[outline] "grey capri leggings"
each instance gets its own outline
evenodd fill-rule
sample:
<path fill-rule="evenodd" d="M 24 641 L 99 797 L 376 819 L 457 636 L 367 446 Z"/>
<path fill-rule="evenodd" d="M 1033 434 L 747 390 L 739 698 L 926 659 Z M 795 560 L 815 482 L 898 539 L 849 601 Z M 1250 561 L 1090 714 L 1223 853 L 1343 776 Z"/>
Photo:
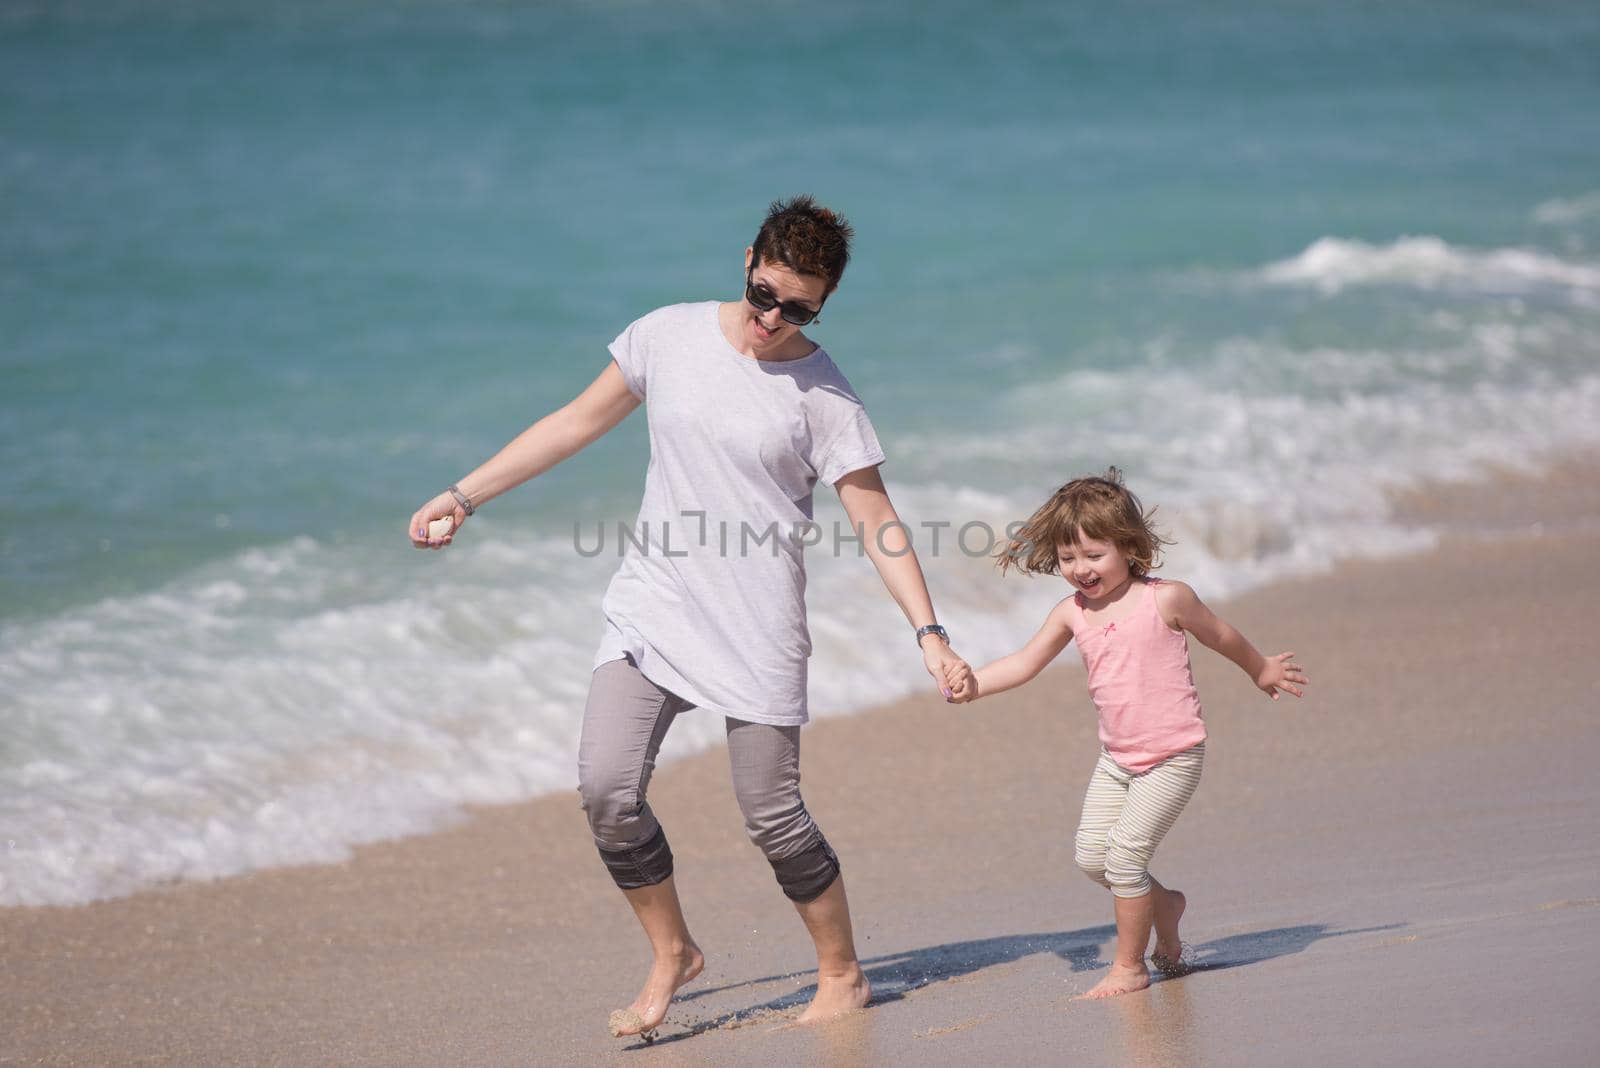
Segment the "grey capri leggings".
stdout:
<path fill-rule="evenodd" d="M 659 748 L 676 714 L 695 706 L 648 680 L 629 658 L 601 664 L 594 672 L 584 716 L 579 752 L 579 789 L 596 846 L 618 888 L 631 889 L 658 884 L 673 874 L 673 858 L 664 833 L 645 798 Z M 764 852 L 785 895 L 799 903 L 815 899 L 831 885 L 839 873 L 838 860 L 805 807 L 799 791 L 799 726 L 782 727 L 725 718 L 733 784 L 750 839 Z"/>

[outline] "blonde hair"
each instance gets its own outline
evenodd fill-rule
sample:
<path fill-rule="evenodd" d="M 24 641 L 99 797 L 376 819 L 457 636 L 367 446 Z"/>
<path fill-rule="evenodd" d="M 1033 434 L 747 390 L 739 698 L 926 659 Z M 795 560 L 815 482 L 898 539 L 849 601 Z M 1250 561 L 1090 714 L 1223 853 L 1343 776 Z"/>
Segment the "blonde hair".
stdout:
<path fill-rule="evenodd" d="M 1161 566 L 1161 546 L 1172 544 L 1151 526 L 1154 510 L 1146 512 L 1136 496 L 1124 486 L 1121 471 L 1111 466 L 1104 475 L 1074 479 L 1057 489 L 995 556 L 1002 573 L 1012 567 L 1029 574 L 1059 574 L 1058 545 L 1076 545 L 1084 538 L 1111 543 L 1127 558 L 1132 574 L 1140 577 Z"/>

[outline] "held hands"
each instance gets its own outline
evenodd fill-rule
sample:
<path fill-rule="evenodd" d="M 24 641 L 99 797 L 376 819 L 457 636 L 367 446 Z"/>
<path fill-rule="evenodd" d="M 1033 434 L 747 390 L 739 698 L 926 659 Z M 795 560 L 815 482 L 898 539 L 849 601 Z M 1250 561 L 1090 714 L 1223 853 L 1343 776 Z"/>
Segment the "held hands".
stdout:
<path fill-rule="evenodd" d="M 1309 681 L 1301 666 L 1292 662 L 1295 652 L 1286 652 L 1265 658 L 1265 664 L 1254 680 L 1258 688 L 1276 701 L 1279 696 L 1279 691 L 1286 692 L 1298 698 L 1303 695 L 1303 688 Z"/>
<path fill-rule="evenodd" d="M 948 700 L 952 703 L 967 703 L 974 700 L 979 696 L 976 675 L 972 668 L 964 660 L 946 667 L 945 680 L 945 687 L 949 695 Z"/>
<path fill-rule="evenodd" d="M 408 535 L 414 547 L 421 549 L 439 549 L 451 544 L 455 532 L 459 531 L 467 516 L 464 507 L 447 491 L 436 496 L 413 515 L 408 526 Z"/>
<path fill-rule="evenodd" d="M 928 635 L 922 641 L 925 668 L 940 688 L 941 692 L 948 702 L 958 703 L 950 679 L 960 679 L 962 671 L 970 675 L 972 669 L 938 636 Z"/>

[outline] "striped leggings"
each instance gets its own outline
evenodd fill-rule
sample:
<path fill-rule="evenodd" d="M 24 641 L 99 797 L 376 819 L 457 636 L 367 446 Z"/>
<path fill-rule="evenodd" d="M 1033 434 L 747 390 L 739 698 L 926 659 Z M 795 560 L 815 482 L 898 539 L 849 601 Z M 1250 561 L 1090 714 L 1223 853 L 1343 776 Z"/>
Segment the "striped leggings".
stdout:
<path fill-rule="evenodd" d="M 1090 780 L 1076 837 L 1075 862 L 1090 878 L 1109 888 L 1117 897 L 1130 898 L 1146 895 L 1151 889 L 1148 867 L 1156 848 L 1177 819 L 1200 782 L 1206 745 L 1203 741 L 1138 774 L 1128 771 L 1102 751 Z"/>

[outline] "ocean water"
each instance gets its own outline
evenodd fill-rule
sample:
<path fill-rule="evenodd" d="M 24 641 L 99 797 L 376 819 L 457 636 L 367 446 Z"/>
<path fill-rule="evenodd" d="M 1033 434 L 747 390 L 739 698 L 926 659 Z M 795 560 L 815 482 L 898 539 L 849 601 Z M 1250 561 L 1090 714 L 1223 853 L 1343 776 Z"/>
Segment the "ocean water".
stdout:
<path fill-rule="evenodd" d="M 472 805 L 572 789 L 578 722 L 614 552 L 577 553 L 573 531 L 633 516 L 646 456 L 640 415 L 558 470 L 484 509 L 447 553 L 415 553 L 402 529 L 413 508 L 600 372 L 609 340 L 633 318 L 663 303 L 738 296 L 742 253 L 770 199 L 809 190 L 857 226 L 856 260 L 815 330 L 865 398 L 890 456 L 883 473 L 920 549 L 942 617 L 969 658 L 1003 653 L 1031 633 L 1060 584 L 1000 577 L 970 550 L 1069 477 L 1117 463 L 1177 540 L 1167 570 L 1217 600 L 1274 578 L 1429 545 L 1440 533 L 1399 519 L 1393 495 L 1429 479 L 1476 480 L 1600 443 L 1600 8 L 1561 3 L 1221 4 L 691 3 L 195 2 L 8 2 L 0 25 L 0 905 L 68 904 L 263 867 L 340 859 L 354 844 L 441 827 Z M 826 543 L 810 554 L 813 713 L 849 714 L 926 684 L 900 617 L 866 561 Z M 721 724 L 684 717 L 668 753 L 714 742 Z M 819 493 L 824 526 L 840 512 Z"/>

